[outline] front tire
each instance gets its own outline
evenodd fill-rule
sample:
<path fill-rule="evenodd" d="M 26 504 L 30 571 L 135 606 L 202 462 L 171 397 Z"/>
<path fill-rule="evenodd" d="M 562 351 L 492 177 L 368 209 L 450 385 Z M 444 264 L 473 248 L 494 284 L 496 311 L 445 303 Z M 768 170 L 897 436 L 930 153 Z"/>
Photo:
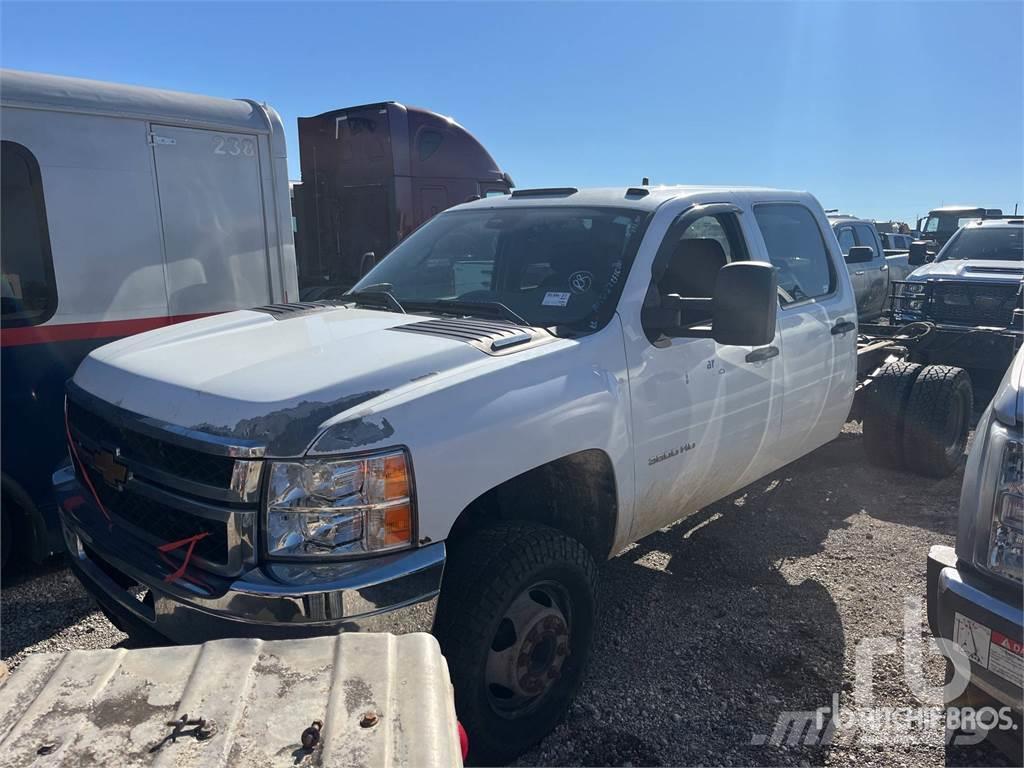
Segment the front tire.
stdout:
<path fill-rule="evenodd" d="M 508 762 L 549 733 L 562 718 L 574 698 L 590 654 L 596 618 L 597 569 L 590 554 L 580 542 L 550 527 L 528 522 L 505 522 L 467 535 L 450 554 L 439 603 L 435 631 L 448 662 L 455 690 L 459 719 L 468 732 L 471 763 L 494 764 Z"/>

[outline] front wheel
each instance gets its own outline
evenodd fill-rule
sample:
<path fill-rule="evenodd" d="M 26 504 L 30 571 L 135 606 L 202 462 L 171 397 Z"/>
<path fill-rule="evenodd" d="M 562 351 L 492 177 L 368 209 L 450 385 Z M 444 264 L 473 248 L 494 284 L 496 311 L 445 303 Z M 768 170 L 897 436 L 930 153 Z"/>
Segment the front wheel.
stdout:
<path fill-rule="evenodd" d="M 506 522 L 470 534 L 451 552 L 439 603 L 435 631 L 450 667 L 460 721 L 468 731 L 471 762 L 489 764 L 506 763 L 545 736 L 563 717 L 574 696 L 589 657 L 595 625 L 597 570 L 589 553 L 581 543 L 549 527 L 529 522 Z"/>

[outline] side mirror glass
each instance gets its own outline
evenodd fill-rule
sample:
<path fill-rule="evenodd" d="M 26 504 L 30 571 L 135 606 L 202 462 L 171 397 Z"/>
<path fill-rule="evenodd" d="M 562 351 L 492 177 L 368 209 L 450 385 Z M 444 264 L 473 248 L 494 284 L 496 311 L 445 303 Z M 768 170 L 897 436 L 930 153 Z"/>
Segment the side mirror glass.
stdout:
<path fill-rule="evenodd" d="M 717 274 L 714 293 L 713 307 L 712 335 L 716 342 L 726 345 L 747 346 L 762 346 L 770 343 L 775 337 L 778 305 L 778 292 L 776 271 L 771 265 L 757 262 L 733 262 L 722 267 Z"/>
<path fill-rule="evenodd" d="M 858 264 L 870 262 L 874 259 L 874 250 L 868 246 L 852 246 L 845 257 L 846 264 Z"/>

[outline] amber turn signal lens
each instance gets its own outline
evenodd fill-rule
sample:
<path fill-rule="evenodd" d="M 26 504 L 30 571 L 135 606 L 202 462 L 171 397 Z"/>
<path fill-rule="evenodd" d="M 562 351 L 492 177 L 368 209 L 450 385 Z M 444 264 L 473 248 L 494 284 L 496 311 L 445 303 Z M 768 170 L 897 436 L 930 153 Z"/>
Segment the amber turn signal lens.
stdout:
<path fill-rule="evenodd" d="M 406 461 L 404 454 L 385 456 L 384 463 L 384 498 L 389 501 L 407 498 L 411 494 Z"/>
<path fill-rule="evenodd" d="M 384 519 L 384 546 L 411 542 L 412 532 L 412 517 L 411 506 L 407 504 L 386 508 Z"/>

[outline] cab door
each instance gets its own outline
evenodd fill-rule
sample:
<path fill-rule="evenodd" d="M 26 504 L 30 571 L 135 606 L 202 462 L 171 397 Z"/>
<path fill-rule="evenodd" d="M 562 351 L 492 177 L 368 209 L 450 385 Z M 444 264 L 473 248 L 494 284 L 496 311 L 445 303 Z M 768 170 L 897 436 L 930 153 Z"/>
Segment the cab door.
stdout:
<path fill-rule="evenodd" d="M 700 329 L 709 327 L 709 319 L 695 316 L 671 338 L 645 329 L 643 338 L 627 344 L 635 446 L 636 510 L 631 534 L 635 539 L 693 512 L 763 474 L 764 461 L 778 437 L 781 417 L 782 360 L 779 353 L 755 360 L 752 347 L 725 346 L 701 334 Z M 659 295 L 675 294 L 692 298 L 711 298 L 717 270 L 727 262 L 749 259 L 749 250 L 739 222 L 740 208 L 720 204 L 694 207 L 679 215 L 659 246 L 648 291 L 648 304 L 656 303 Z"/>
<path fill-rule="evenodd" d="M 754 215 L 766 256 L 777 270 L 780 302 L 778 321 L 783 353 L 781 365 L 785 386 L 782 402 L 782 416 L 780 438 L 772 459 L 773 468 L 784 465 L 834 438 L 849 414 L 856 377 L 856 305 L 849 281 L 841 271 L 845 267 L 840 253 L 834 252 L 824 234 L 829 226 L 824 216 L 797 202 L 767 202 L 754 205 Z"/>

